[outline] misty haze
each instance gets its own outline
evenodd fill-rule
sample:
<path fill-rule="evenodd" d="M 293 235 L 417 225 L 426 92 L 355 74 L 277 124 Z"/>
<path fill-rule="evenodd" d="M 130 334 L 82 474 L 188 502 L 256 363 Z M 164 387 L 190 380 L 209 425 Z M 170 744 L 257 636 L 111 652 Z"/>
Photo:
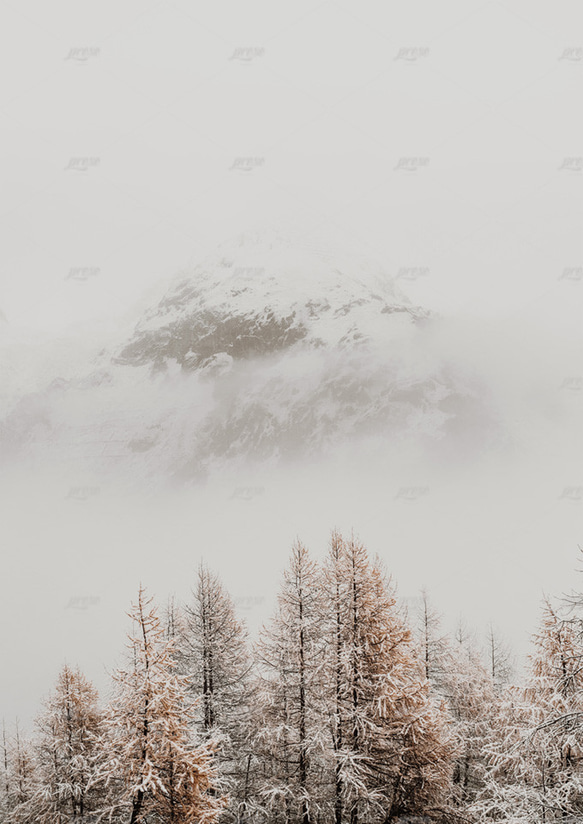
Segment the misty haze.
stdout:
<path fill-rule="evenodd" d="M 572 3 L 537 10 L 522 2 L 419 4 L 397 10 L 380 3 L 232 4 L 106 2 L 100 9 L 26 2 L 0 10 L 7 78 L 1 85 L 3 184 L 0 219 L 0 497 L 2 508 L 0 823 L 88 822 L 248 824 L 523 824 L 583 821 L 583 544 L 583 396 L 580 106 L 583 45 L 572 40 L 583 15 Z"/>

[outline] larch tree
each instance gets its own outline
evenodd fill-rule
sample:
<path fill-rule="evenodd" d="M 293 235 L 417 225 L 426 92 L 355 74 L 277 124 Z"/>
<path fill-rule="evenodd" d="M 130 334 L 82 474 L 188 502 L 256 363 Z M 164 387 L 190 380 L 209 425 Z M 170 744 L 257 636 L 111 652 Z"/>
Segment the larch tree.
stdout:
<path fill-rule="evenodd" d="M 325 812 L 328 796 L 326 785 L 329 763 L 327 756 L 329 740 L 325 685 L 326 639 L 322 631 L 322 598 L 319 569 L 299 540 L 294 544 L 279 594 L 276 614 L 268 626 L 263 629 L 257 647 L 259 678 L 259 697 L 257 715 L 256 753 L 264 766 L 259 783 L 258 804 L 270 821 L 288 824 L 311 824 L 321 819 Z"/>
<path fill-rule="evenodd" d="M 471 637 L 462 623 L 458 624 L 453 642 L 443 630 L 441 617 L 430 601 L 426 591 L 422 591 L 421 603 L 417 611 L 416 632 L 425 675 L 433 689 L 434 698 L 445 701 L 451 717 L 451 728 L 457 742 L 456 753 L 453 766 L 453 780 L 452 795 L 456 808 L 463 809 L 470 803 L 482 785 L 485 762 L 483 750 L 489 730 L 490 715 L 494 698 L 491 679 L 482 662 L 479 652 L 472 646 Z"/>
<path fill-rule="evenodd" d="M 331 649 L 337 644 L 329 680 L 333 686 L 336 774 L 336 821 L 388 823 L 406 815 L 442 815 L 447 803 L 454 746 L 448 728 L 448 717 L 444 706 L 431 701 L 429 685 L 410 630 L 404 621 L 393 590 L 378 562 L 370 562 L 365 547 L 353 538 L 346 541 L 333 532 L 325 573 L 329 623 L 333 626 Z"/>
<path fill-rule="evenodd" d="M 79 670 L 65 665 L 59 673 L 54 691 L 45 701 L 44 710 L 36 720 L 37 733 L 34 744 L 36 766 L 33 792 L 27 804 L 31 820 L 43 824 L 64 824 L 91 821 L 99 807 L 100 799 L 96 782 L 101 754 L 99 746 L 101 720 L 97 691 Z"/>
<path fill-rule="evenodd" d="M 345 577 L 346 549 L 343 537 L 338 530 L 334 529 L 331 534 L 327 558 L 322 573 L 322 586 L 324 598 L 323 612 L 324 618 L 323 626 L 329 640 L 327 661 L 330 687 L 327 700 L 333 758 L 333 807 L 335 824 L 342 824 L 344 818 L 345 790 L 345 778 L 343 772 L 344 736 L 344 713 L 343 709 L 346 699 L 345 647 L 346 633 L 345 627 L 346 617 L 347 581 Z"/>
<path fill-rule="evenodd" d="M 449 676 L 453 664 L 451 644 L 447 635 L 443 630 L 441 615 L 433 605 L 425 588 L 421 593 L 420 603 L 415 616 L 415 625 L 416 635 L 420 651 L 420 656 L 425 676 L 435 690 L 444 697 L 447 693 Z"/>
<path fill-rule="evenodd" d="M 251 709 L 253 698 L 252 660 L 247 644 L 247 632 L 245 626 L 237 617 L 232 599 L 217 576 L 201 563 L 191 599 L 179 620 L 172 619 L 178 641 L 181 672 L 186 676 L 189 693 L 195 700 L 195 726 L 204 740 L 213 739 L 217 744 L 215 756 L 220 767 L 219 788 L 229 795 L 229 804 L 222 817 L 228 819 L 241 820 L 248 806 L 254 768 L 250 743 L 251 731 Z"/>
<path fill-rule="evenodd" d="M 15 725 L 15 730 L 12 736 L 3 735 L 4 748 L 4 760 L 6 772 L 4 776 L 4 785 L 6 792 L 3 808 L 6 822 L 10 824 L 29 824 L 32 820 L 30 813 L 30 803 L 34 793 L 36 781 L 36 765 L 32 743 L 29 739 L 22 735 L 18 720 Z"/>
<path fill-rule="evenodd" d="M 147 824 L 151 822 L 182 824 L 211 824 L 216 821 L 225 801 L 215 793 L 216 773 L 212 756 L 212 742 L 193 743 L 189 726 L 193 713 L 189 705 L 185 679 L 177 674 L 174 641 L 168 637 L 151 600 L 140 587 L 137 603 L 129 614 L 133 622 L 133 630 L 129 638 L 129 658 L 127 667 L 118 670 L 114 675 L 115 691 L 106 719 L 107 731 L 104 739 L 110 754 L 103 773 L 104 782 L 111 789 L 107 813 L 108 819 L 129 824 Z"/>
<path fill-rule="evenodd" d="M 508 687 L 489 750 L 490 764 L 486 786 L 474 806 L 484 820 L 497 822 L 508 821 L 524 824 L 576 821 L 583 819 L 583 748 L 580 741 L 583 728 L 583 672 L 581 668 L 583 649 L 573 625 L 559 615 L 555 608 L 547 601 L 544 606 L 541 627 L 534 639 L 535 650 L 530 659 L 530 668 L 525 687 Z"/>
<path fill-rule="evenodd" d="M 492 625 L 489 626 L 487 638 L 487 652 L 488 668 L 495 688 L 499 689 L 510 683 L 513 673 L 513 664 L 511 651 L 507 645 L 496 631 Z"/>
<path fill-rule="evenodd" d="M 470 805 L 484 786 L 487 763 L 485 751 L 491 732 L 491 726 L 497 711 L 497 699 L 491 675 L 485 667 L 479 650 L 475 648 L 469 640 L 453 642 L 450 651 L 450 665 L 444 677 L 441 689 L 453 720 L 453 731 L 458 743 L 453 776 L 453 795 L 456 805 L 462 809 Z"/>
<path fill-rule="evenodd" d="M 4 823 L 7 819 L 8 813 L 8 801 L 10 789 L 10 780 L 8 746 L 8 739 L 5 721 L 3 718 L 2 725 L 2 731 L 0 745 L 0 822 Z"/>
<path fill-rule="evenodd" d="M 183 611 L 177 603 L 174 595 L 170 595 L 168 599 L 166 606 L 163 613 L 163 624 L 165 629 L 166 637 L 174 639 L 177 645 L 177 650 L 176 654 L 178 659 L 180 658 L 180 650 L 179 643 L 181 636 L 185 629 L 185 620 Z"/>

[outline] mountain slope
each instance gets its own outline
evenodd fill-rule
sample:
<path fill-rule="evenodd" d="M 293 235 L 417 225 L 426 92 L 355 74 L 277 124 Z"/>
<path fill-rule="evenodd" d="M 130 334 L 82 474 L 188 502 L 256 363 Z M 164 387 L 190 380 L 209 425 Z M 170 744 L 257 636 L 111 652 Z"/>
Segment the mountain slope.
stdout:
<path fill-rule="evenodd" d="M 425 438 L 438 440 L 463 428 L 485 424 L 478 396 L 465 378 L 427 352 L 434 318 L 421 307 L 414 306 L 378 266 L 360 258 L 326 252 L 259 235 L 225 244 L 209 259 L 177 277 L 163 296 L 147 310 L 128 339 L 94 359 L 93 370 L 69 379 L 56 379 L 43 390 L 23 397 L 0 422 L 0 438 L 5 454 L 85 464 L 102 470 L 120 469 L 134 475 L 191 480 L 230 463 L 245 461 L 278 462 L 325 454 L 365 438 Z"/>

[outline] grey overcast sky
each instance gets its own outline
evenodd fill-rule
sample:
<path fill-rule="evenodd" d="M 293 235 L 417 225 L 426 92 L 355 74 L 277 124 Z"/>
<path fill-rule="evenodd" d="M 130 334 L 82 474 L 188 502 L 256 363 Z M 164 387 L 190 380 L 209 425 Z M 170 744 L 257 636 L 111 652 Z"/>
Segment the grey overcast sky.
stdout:
<path fill-rule="evenodd" d="M 203 554 L 218 567 L 253 624 L 268 615 L 274 583 L 296 533 L 319 553 L 333 524 L 355 528 L 387 561 L 407 596 L 426 585 L 452 624 L 463 611 L 476 626 L 492 620 L 522 651 L 544 588 L 559 592 L 577 583 L 575 570 L 583 502 L 560 499 L 566 487 L 582 489 L 581 388 L 583 109 L 583 8 L 578 0 L 336 0 L 332 2 L 149 0 L 0 0 L 0 351 L 17 348 L 23 353 L 19 391 L 38 386 L 62 361 L 83 363 L 95 342 L 122 336 L 161 284 L 232 236 L 272 227 L 343 241 L 380 264 L 391 277 L 414 267 L 424 273 L 402 285 L 413 301 L 450 319 L 448 346 L 486 377 L 517 431 L 526 433 L 531 452 L 482 466 L 475 476 L 447 467 L 400 466 L 397 486 L 430 483 L 435 495 L 416 509 L 386 508 L 383 467 L 372 465 L 366 490 L 337 476 L 323 499 L 320 491 L 330 476 L 320 467 L 310 467 L 310 482 L 302 472 L 222 480 L 218 486 L 156 500 L 110 496 L 73 511 L 60 490 L 40 475 L 3 479 L 4 525 L 1 620 L 3 635 L 1 713 L 30 719 L 62 660 L 78 660 L 101 686 L 123 643 L 123 611 L 140 578 L 162 597 L 174 589 L 186 595 L 188 575 Z M 266 490 L 251 505 L 223 502 L 240 483 Z M 98 599 L 80 610 L 66 606 L 77 597 Z M 52 339 L 62 342 L 42 355 L 33 346 Z"/>
<path fill-rule="evenodd" d="M 560 277 L 564 269 L 581 265 L 581 92 L 583 12 L 577 2 L 449 0 L 442 2 L 235 2 L 56 2 L 2 1 L 0 112 L 2 135 L 0 308 L 12 326 L 55 330 L 129 310 L 143 291 L 225 237 L 271 222 L 317 227 L 331 224 L 395 273 L 407 266 L 430 267 L 431 276 L 414 285 L 420 300 L 442 310 L 498 315 L 580 295 L 582 286 Z M 99 271 L 83 284 L 66 276 L 76 266 Z M 250 157 L 259 162 L 245 171 L 240 161 Z"/>

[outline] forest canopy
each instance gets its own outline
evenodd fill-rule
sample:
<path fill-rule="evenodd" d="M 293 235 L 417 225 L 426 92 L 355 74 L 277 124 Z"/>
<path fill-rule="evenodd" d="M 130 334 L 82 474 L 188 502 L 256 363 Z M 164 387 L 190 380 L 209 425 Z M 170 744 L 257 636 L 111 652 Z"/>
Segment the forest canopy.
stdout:
<path fill-rule="evenodd" d="M 318 564 L 299 540 L 294 543 L 280 584 L 275 612 L 253 644 L 221 579 L 201 563 L 188 602 L 159 608 L 141 585 L 129 613 L 131 625 L 122 666 L 112 673 L 110 694 L 104 702 L 80 670 L 65 664 L 38 714 L 33 735 L 24 735 L 18 725 L 3 725 L 0 771 L 0 821 L 4 824 L 170 824 L 406 824 L 577 822 L 583 820 L 583 628 L 579 595 L 557 606 L 546 599 L 523 678 L 514 679 L 511 654 L 492 629 L 482 650 L 461 625 L 451 638 L 425 591 L 414 611 L 405 609 L 382 565 L 357 538 L 332 531 L 324 560 Z"/>

